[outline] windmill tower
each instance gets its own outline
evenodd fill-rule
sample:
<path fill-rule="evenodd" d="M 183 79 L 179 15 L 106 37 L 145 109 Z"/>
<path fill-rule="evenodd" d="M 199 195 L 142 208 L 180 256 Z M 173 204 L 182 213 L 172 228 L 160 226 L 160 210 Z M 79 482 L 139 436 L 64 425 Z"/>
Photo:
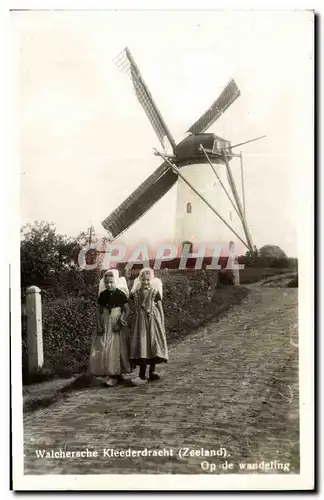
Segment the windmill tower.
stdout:
<path fill-rule="evenodd" d="M 177 205 L 175 217 L 175 240 L 178 245 L 185 241 L 196 243 L 211 243 L 228 244 L 238 239 L 249 249 L 253 248 L 252 242 L 229 163 L 234 155 L 230 141 L 206 132 L 239 96 L 240 92 L 234 80 L 230 81 L 213 104 L 187 131 L 187 137 L 178 144 L 174 140 L 143 79 L 129 49 L 125 48 L 116 60 L 117 66 L 128 74 L 132 82 L 135 93 L 158 137 L 163 149 L 164 153 L 158 153 L 164 161 L 143 183 L 102 222 L 103 227 L 107 230 L 110 240 L 114 240 L 138 220 L 178 182 L 177 191 Z M 173 152 L 172 156 L 166 154 L 167 142 Z M 245 239 L 241 238 L 238 231 L 244 227 Z"/>
<path fill-rule="evenodd" d="M 223 148 L 230 148 L 230 143 L 214 134 L 198 133 L 191 135 L 182 141 L 176 148 L 177 167 L 181 169 L 181 173 L 190 185 L 181 178 L 178 179 L 177 190 L 175 240 L 178 245 L 185 241 L 195 244 L 203 243 L 208 245 L 217 243 L 221 246 L 228 246 L 230 241 L 235 239 L 230 228 L 223 223 L 208 206 L 205 201 L 216 207 L 236 232 L 240 231 L 241 221 L 226 195 L 223 188 L 228 183 L 226 166 L 223 156 L 220 152 Z M 198 197 L 190 186 L 194 186 L 202 195 L 204 199 Z M 201 147 L 210 152 L 207 157 Z M 213 168 L 211 166 L 209 160 L 211 161 Z"/>

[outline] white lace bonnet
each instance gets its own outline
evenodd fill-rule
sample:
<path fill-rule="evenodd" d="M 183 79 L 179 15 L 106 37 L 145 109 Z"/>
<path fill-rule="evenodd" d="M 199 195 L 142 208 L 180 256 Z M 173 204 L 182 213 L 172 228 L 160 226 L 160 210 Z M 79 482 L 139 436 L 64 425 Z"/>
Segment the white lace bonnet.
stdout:
<path fill-rule="evenodd" d="M 134 282 L 133 286 L 131 290 L 131 293 L 133 293 L 140 288 L 141 284 L 141 283 L 140 279 L 142 274 L 147 273 L 151 274 L 151 284 L 152 288 L 153 288 L 160 293 L 161 299 L 163 298 L 163 287 L 162 282 L 159 278 L 155 277 L 153 269 L 149 268 L 142 268 L 140 272 L 138 277 L 134 280 Z"/>
<path fill-rule="evenodd" d="M 99 286 L 98 295 L 100 295 L 100 293 L 106 289 L 104 281 L 106 275 L 113 275 L 117 289 L 121 290 L 128 298 L 129 296 L 129 291 L 126 279 L 123 277 L 119 277 L 119 271 L 116 269 L 113 269 L 106 271 L 103 277 L 100 281 Z"/>

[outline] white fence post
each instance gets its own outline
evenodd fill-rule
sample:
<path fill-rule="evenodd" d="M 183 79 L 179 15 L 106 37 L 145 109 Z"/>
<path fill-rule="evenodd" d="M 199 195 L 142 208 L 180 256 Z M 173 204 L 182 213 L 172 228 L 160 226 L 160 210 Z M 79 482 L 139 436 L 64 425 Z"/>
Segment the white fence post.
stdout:
<path fill-rule="evenodd" d="M 32 286 L 27 289 L 26 303 L 27 323 L 27 334 L 28 356 L 28 364 L 29 372 L 37 372 L 43 365 L 43 347 L 42 324 L 42 318 L 41 291 L 37 286 Z"/>
<path fill-rule="evenodd" d="M 240 278 L 239 269 L 234 269 L 233 273 L 234 275 L 234 284 L 236 285 L 240 285 Z M 237 264 L 237 263 L 238 262 L 234 263 Z"/>

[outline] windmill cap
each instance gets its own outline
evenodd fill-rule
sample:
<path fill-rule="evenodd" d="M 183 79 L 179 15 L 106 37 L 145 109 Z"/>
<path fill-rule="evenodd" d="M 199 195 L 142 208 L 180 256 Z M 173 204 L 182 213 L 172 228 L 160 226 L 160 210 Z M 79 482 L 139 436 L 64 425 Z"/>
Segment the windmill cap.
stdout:
<path fill-rule="evenodd" d="M 210 157 L 216 160 L 220 158 L 222 148 L 230 146 L 230 142 L 212 133 L 204 133 L 202 134 L 194 134 L 190 135 L 181 141 L 176 147 L 175 152 L 177 163 L 197 161 L 205 163 L 206 158 L 201 148 L 202 145 L 205 150 L 213 151 L 213 154 L 209 154 Z"/>

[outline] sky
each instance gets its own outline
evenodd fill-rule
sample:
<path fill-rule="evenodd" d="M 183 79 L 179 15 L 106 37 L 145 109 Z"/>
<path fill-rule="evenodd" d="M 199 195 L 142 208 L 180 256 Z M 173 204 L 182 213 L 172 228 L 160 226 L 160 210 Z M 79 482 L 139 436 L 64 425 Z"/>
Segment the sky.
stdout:
<path fill-rule="evenodd" d="M 234 144 L 266 134 L 266 138 L 243 147 L 247 221 L 255 244 L 259 247 L 265 244 L 278 244 L 289 256 L 297 256 L 299 225 L 297 216 L 303 177 L 312 166 L 310 149 L 313 133 L 312 112 L 313 90 L 313 17 L 305 11 L 43 11 L 12 12 L 13 46 L 17 87 L 17 119 L 19 134 L 20 202 L 21 224 L 41 220 L 55 222 L 58 232 L 73 236 L 93 225 L 98 235 L 106 235 L 101 223 L 161 162 L 153 153 L 153 147 L 161 149 L 158 139 L 132 90 L 131 84 L 126 75 L 118 71 L 114 59 L 125 46 L 129 47 L 154 98 L 176 141 L 182 140 L 185 131 L 215 100 L 230 78 L 234 78 L 241 91 L 241 96 L 208 131 L 225 137 Z M 175 226 L 176 186 L 141 219 L 124 234 L 123 240 L 131 245 L 143 240 L 173 242 Z M 239 170 L 239 160 L 232 160 L 232 167 L 237 177 Z"/>

